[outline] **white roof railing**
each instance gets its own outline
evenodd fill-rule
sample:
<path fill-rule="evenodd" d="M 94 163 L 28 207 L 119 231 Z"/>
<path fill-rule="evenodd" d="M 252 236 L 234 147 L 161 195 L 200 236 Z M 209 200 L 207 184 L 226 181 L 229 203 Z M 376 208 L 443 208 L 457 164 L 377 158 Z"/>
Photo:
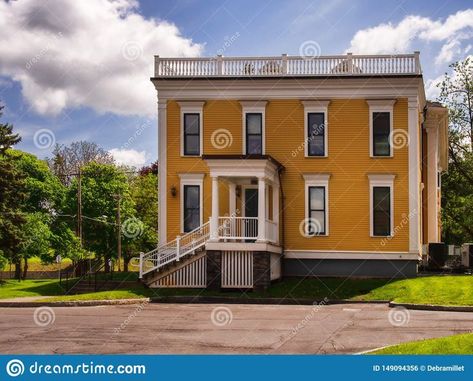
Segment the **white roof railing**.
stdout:
<path fill-rule="evenodd" d="M 419 51 L 412 54 L 380 55 L 354 55 L 349 52 L 345 55 L 308 57 L 302 56 L 289 56 L 285 54 L 278 57 L 224 57 L 220 55 L 206 58 L 163 58 L 155 55 L 155 77 L 162 78 L 224 77 L 245 77 L 326 76 L 360 76 L 365 75 L 372 76 L 417 75 L 422 74 L 419 57 Z"/>

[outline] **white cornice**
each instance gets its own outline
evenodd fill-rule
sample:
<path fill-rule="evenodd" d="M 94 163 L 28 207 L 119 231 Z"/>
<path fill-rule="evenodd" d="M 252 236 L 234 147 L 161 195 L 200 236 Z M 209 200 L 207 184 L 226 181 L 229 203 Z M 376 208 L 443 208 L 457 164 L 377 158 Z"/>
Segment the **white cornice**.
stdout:
<path fill-rule="evenodd" d="M 195 100 L 226 99 L 254 100 L 285 99 L 311 100 L 318 99 L 344 99 L 348 98 L 365 99 L 391 99 L 404 97 L 416 99 L 421 96 L 419 88 L 422 78 L 349 78 L 324 80 L 320 79 L 304 79 L 269 80 L 216 80 L 212 81 L 202 80 L 154 80 L 155 85 L 159 92 L 158 98 Z"/>
<path fill-rule="evenodd" d="M 396 101 L 396 99 L 367 99 L 366 101 L 370 107 L 393 107 Z"/>

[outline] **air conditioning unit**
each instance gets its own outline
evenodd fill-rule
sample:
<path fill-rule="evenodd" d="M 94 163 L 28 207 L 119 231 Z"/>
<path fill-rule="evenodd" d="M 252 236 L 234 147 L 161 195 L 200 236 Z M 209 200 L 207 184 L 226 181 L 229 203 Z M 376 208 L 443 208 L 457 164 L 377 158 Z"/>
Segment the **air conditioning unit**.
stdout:
<path fill-rule="evenodd" d="M 470 268 L 473 264 L 473 243 L 467 243 L 462 245 L 461 249 L 462 265 L 468 268 Z"/>

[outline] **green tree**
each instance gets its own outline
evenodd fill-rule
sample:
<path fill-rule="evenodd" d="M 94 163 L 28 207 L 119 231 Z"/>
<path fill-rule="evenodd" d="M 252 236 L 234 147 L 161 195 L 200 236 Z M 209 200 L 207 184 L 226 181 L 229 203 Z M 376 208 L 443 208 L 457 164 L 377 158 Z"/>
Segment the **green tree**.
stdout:
<path fill-rule="evenodd" d="M 11 148 L 21 140 L 18 134 L 13 134 L 13 127 L 9 124 L 0 123 L 0 264 L 7 260 L 11 263 L 15 263 L 15 275 L 19 280 L 21 276 L 21 258 L 19 255 L 19 249 L 23 242 L 25 236 L 23 230 L 26 221 L 25 216 L 22 210 L 25 198 L 25 193 L 24 188 L 25 180 L 20 171 L 17 170 Z M 0 118 L 2 115 L 3 107 L 0 107 Z"/>
<path fill-rule="evenodd" d="M 124 270 L 128 272 L 128 265 L 131 258 L 135 256 L 140 252 L 145 252 L 155 247 L 158 241 L 158 188 L 157 190 L 158 182 L 157 172 L 140 170 L 139 175 L 135 176 L 130 179 L 130 183 L 131 195 L 135 205 L 136 215 L 131 219 L 125 221 L 123 226 L 124 250 Z"/>
<path fill-rule="evenodd" d="M 126 174 L 124 170 L 113 165 L 92 162 L 82 167 L 82 188 L 83 242 L 84 248 L 95 253 L 99 257 L 106 260 L 117 257 L 117 249 L 118 235 L 117 226 L 118 198 L 120 198 L 120 207 L 121 217 L 123 221 L 135 215 L 135 209 Z M 78 182 L 75 178 L 68 190 L 68 203 L 69 213 L 73 213 L 76 209 L 77 203 L 77 192 Z"/>
<path fill-rule="evenodd" d="M 446 74 L 443 81 L 440 85 L 441 93 L 439 99 L 449 110 L 449 172 L 442 177 L 442 213 L 444 240 L 446 243 L 457 244 L 473 241 L 473 61 L 468 58 L 463 61 L 451 64 L 452 74 Z"/>

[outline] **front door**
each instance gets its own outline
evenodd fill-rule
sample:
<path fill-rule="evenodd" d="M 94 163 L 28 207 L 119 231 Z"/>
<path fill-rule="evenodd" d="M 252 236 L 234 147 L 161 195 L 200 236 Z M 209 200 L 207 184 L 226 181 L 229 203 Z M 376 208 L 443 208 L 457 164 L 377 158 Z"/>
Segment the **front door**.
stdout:
<path fill-rule="evenodd" d="M 245 217 L 258 217 L 258 189 L 254 188 L 245 188 L 245 203 L 244 207 Z M 251 219 L 245 220 L 245 237 L 252 237 L 256 238 L 258 234 L 258 224 L 257 219 L 253 218 Z"/>

